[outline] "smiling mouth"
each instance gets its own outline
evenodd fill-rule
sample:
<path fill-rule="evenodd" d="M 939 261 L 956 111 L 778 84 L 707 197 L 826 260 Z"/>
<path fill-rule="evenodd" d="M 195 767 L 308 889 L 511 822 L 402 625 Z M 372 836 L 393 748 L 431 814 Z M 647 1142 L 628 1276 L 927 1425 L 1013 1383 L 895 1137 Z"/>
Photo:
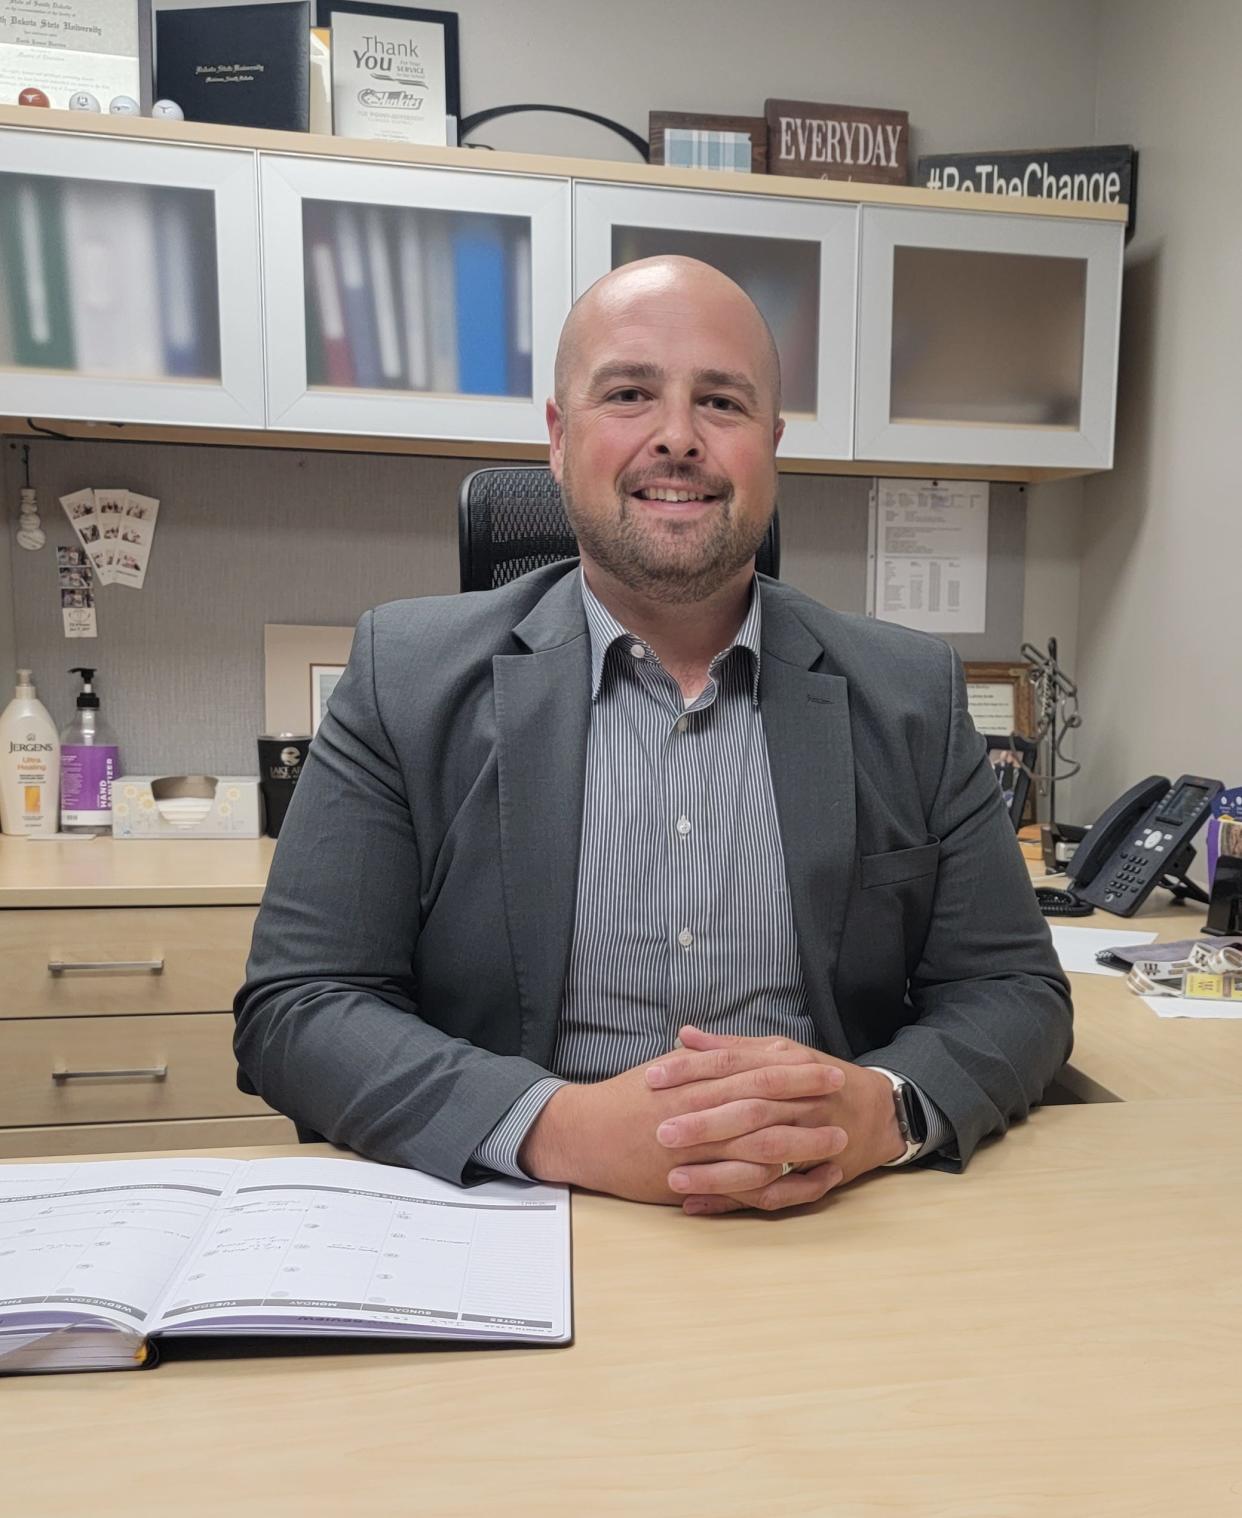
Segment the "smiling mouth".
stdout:
<path fill-rule="evenodd" d="M 687 490 L 659 487 L 652 487 L 638 490 L 632 493 L 635 498 L 643 501 L 670 504 L 711 504 L 719 499 L 718 495 L 692 490 Z"/>

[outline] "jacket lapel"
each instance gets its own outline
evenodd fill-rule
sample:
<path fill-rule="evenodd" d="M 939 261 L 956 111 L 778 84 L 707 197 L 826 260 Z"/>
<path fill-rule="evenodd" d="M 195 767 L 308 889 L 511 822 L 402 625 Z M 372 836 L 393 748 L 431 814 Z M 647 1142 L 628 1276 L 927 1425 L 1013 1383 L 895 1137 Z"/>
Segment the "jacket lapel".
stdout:
<path fill-rule="evenodd" d="M 586 748 L 590 715 L 590 644 L 577 573 L 560 578 L 513 632 L 530 652 L 493 657 L 494 698 L 497 727 L 500 849 L 505 904 L 521 1009 L 521 1054 L 546 1066 L 553 1048 L 573 930 L 585 781 Z"/>
<path fill-rule="evenodd" d="M 762 648 L 760 697 L 792 908 L 811 1014 L 829 1052 L 844 1058 L 851 1055 L 831 986 L 853 882 L 856 826 L 853 752 L 846 678 L 814 669 L 824 661 L 824 648 L 783 599 L 780 588 L 765 581 L 762 588 Z"/>

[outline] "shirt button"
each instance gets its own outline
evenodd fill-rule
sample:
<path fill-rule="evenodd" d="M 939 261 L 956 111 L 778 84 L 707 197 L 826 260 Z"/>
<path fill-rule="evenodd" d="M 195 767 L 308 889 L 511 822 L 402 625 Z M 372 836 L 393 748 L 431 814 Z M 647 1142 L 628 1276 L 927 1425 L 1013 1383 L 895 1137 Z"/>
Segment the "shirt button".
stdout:
<path fill-rule="evenodd" d="M 683 948 L 687 948 L 691 946 L 694 940 L 693 935 L 688 928 L 683 928 L 678 936 L 678 940 Z"/>
<path fill-rule="evenodd" d="M 689 719 L 686 717 L 681 717 L 675 724 L 675 731 L 682 733 L 686 731 L 689 725 Z"/>
<path fill-rule="evenodd" d="M 629 652 L 636 659 L 644 659 L 646 650 L 643 645 L 639 643 L 635 643 L 631 645 Z"/>
<path fill-rule="evenodd" d="M 676 824 L 677 832 L 684 837 L 690 833 L 691 829 L 691 822 L 683 815 L 678 820 Z"/>

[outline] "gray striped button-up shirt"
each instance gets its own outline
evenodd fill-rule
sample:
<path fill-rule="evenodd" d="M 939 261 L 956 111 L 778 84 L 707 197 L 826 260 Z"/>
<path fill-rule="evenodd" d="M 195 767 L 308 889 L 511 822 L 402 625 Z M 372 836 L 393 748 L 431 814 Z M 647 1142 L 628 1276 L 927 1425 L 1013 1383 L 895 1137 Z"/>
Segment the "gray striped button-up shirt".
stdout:
<path fill-rule="evenodd" d="M 732 644 L 711 660 L 704 690 L 689 704 L 650 646 L 622 627 L 581 578 L 591 644 L 592 682 L 582 834 L 574 929 L 552 1066 L 557 1075 L 533 1085 L 485 1139 L 473 1159 L 496 1172 L 523 1178 L 517 1158 L 521 1143 L 548 1099 L 562 1083 L 600 1081 L 668 1052 L 686 1022 L 716 1033 L 784 1037 L 818 1049 L 823 1046 L 807 1006 L 759 700 L 761 596 L 756 579 L 746 617 Z M 922 1097 L 929 1132 L 922 1154 L 937 1149 L 952 1133 L 933 1103 Z"/>

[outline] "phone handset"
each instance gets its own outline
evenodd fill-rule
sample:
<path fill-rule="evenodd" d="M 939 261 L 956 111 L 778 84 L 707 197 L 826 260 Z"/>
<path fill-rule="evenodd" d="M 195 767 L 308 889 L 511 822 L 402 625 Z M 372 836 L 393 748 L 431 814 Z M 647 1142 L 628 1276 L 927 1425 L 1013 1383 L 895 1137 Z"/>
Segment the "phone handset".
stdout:
<path fill-rule="evenodd" d="M 1152 775 L 1134 785 L 1107 808 L 1078 845 L 1066 868 L 1066 875 L 1079 886 L 1086 886 L 1115 852 L 1122 840 L 1157 801 L 1169 791 L 1170 783 L 1166 776 Z"/>

